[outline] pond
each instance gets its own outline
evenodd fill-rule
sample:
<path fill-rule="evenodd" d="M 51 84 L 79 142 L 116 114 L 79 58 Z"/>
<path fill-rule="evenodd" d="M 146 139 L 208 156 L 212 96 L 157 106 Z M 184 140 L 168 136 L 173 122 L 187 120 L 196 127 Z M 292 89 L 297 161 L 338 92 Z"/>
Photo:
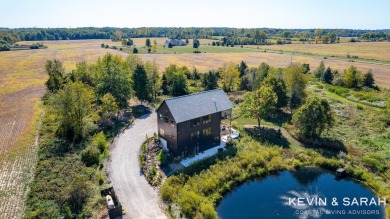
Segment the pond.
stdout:
<path fill-rule="evenodd" d="M 226 194 L 217 207 L 218 216 L 223 219 L 266 218 L 264 219 L 281 218 L 285 219 L 294 218 L 304 219 L 309 218 L 347 218 L 360 219 L 364 218 L 377 219 L 384 219 L 385 213 L 383 199 L 378 199 L 372 191 L 358 182 L 349 178 L 338 179 L 335 175 L 328 171 L 322 169 L 309 167 L 294 171 L 283 171 L 273 175 L 269 175 L 264 178 L 249 181 L 227 194 Z"/>

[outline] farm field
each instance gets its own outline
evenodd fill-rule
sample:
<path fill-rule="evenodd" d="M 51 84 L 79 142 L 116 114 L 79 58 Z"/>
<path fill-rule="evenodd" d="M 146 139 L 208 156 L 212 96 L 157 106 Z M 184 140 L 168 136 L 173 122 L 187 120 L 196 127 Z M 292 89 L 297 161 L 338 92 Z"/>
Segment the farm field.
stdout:
<path fill-rule="evenodd" d="M 49 49 L 0 52 L 0 166 L 0 218 L 20 218 L 24 210 L 24 200 L 28 190 L 28 184 L 31 180 L 34 172 L 35 164 L 37 160 L 37 147 L 35 143 L 36 129 L 38 126 L 38 121 L 42 111 L 40 107 L 40 99 L 45 93 L 44 83 L 46 79 L 46 75 L 44 71 L 44 64 L 47 59 L 58 59 L 62 61 L 67 71 L 71 70 L 75 66 L 76 62 L 84 60 L 88 61 L 92 61 L 105 54 L 107 50 L 101 49 L 97 41 L 72 41 L 71 43 L 65 41 L 45 42 Z M 115 51 L 110 51 L 113 53 L 120 53 Z M 27 44 L 32 42 L 22 42 Z"/>
<path fill-rule="evenodd" d="M 262 62 L 267 62 L 270 66 L 283 67 L 287 67 L 291 62 L 309 63 L 311 70 L 315 70 L 321 61 L 324 61 L 325 65 L 337 70 L 342 71 L 352 65 L 356 66 L 361 71 L 365 72 L 371 69 L 374 75 L 377 84 L 386 87 L 390 86 L 390 66 L 365 63 L 353 63 L 343 60 L 325 59 L 314 57 L 298 55 L 279 54 L 275 53 L 254 52 L 250 53 L 221 53 L 181 54 L 140 54 L 139 56 L 146 61 L 151 61 L 155 60 L 160 66 L 160 71 L 162 67 L 166 67 L 170 64 L 185 65 L 189 67 L 193 66 L 202 72 L 203 72 L 220 67 L 224 63 L 229 62 L 238 63 L 242 60 L 246 61 L 249 66 L 257 66 Z"/>
<path fill-rule="evenodd" d="M 348 53 L 351 57 L 353 56 L 357 56 L 362 59 L 376 60 L 390 62 L 390 42 L 357 42 L 355 43 L 349 43 L 327 44 L 292 44 L 280 45 L 260 46 L 261 49 L 279 50 L 293 52 L 304 53 L 308 53 L 316 55 L 327 56 L 335 56 L 347 58 Z M 252 45 L 248 47 L 253 47 Z"/>
<path fill-rule="evenodd" d="M 120 46 L 120 42 L 112 42 L 108 40 L 76 40 L 72 41 L 44 41 L 48 49 L 0 52 L 0 204 L 0 218 L 20 218 L 24 207 L 24 198 L 27 193 L 27 186 L 33 176 L 35 163 L 37 159 L 37 148 L 35 142 L 36 129 L 42 110 L 40 106 L 40 99 L 45 93 L 44 83 L 47 77 L 44 71 L 44 62 L 49 59 L 57 59 L 62 62 L 67 72 L 73 69 L 76 63 L 82 61 L 94 61 L 108 52 L 124 56 L 129 54 L 117 50 L 100 48 L 102 43 L 110 45 Z M 241 60 L 245 60 L 249 66 L 258 66 L 261 62 L 265 62 L 272 66 L 285 67 L 292 62 L 309 63 L 312 71 L 316 68 L 322 59 L 326 65 L 341 71 L 352 64 L 362 71 L 372 70 L 377 84 L 383 86 L 390 86 L 390 66 L 376 64 L 349 62 L 345 60 L 329 59 L 325 60 L 320 57 L 301 55 L 282 54 L 265 52 L 256 48 L 225 47 L 207 46 L 213 40 L 200 40 L 201 45 L 200 51 L 207 53 L 194 54 L 192 46 L 176 47 L 177 51 L 161 47 L 165 42 L 166 38 L 156 38 L 159 46 L 157 50 L 170 50 L 170 54 L 138 54 L 144 61 L 156 61 L 161 71 L 170 64 L 184 65 L 190 67 L 195 67 L 202 72 L 218 68 L 227 62 L 239 63 Z M 299 48 L 304 52 L 309 52 L 321 55 L 328 51 L 335 52 L 335 55 L 346 56 L 346 49 L 351 48 L 350 55 L 356 55 L 362 58 L 369 58 L 388 61 L 390 53 L 390 43 L 349 43 L 345 45 L 341 43 L 332 45 L 311 44 L 271 46 L 265 48 L 289 50 L 287 48 Z M 144 46 L 146 38 L 133 38 L 135 45 Z M 27 44 L 32 42 L 21 42 Z M 153 43 L 154 38 L 150 38 Z"/>

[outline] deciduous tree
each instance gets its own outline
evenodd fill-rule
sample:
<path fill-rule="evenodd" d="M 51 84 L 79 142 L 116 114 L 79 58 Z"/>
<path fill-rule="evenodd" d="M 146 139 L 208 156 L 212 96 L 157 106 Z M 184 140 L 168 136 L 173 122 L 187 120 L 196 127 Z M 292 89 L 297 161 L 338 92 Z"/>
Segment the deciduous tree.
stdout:
<path fill-rule="evenodd" d="M 53 92 L 55 92 L 60 89 L 64 81 L 64 69 L 61 62 L 60 61 L 55 59 L 56 60 L 47 60 L 45 63 L 45 70 L 49 77 L 49 78 L 45 84 L 48 91 Z"/>
<path fill-rule="evenodd" d="M 243 112 L 245 116 L 257 119 L 258 123 L 258 127 L 260 127 L 261 120 L 274 111 L 277 103 L 277 96 L 273 90 L 270 86 L 263 86 L 257 90 L 246 94 L 242 105 L 242 112 Z"/>
<path fill-rule="evenodd" d="M 331 108 L 328 102 L 324 99 L 320 99 L 317 97 L 312 97 L 294 113 L 293 118 L 293 122 L 297 128 L 300 136 L 306 138 L 315 139 L 321 136 L 322 132 L 329 129 L 333 126 L 334 122 L 334 116 Z"/>

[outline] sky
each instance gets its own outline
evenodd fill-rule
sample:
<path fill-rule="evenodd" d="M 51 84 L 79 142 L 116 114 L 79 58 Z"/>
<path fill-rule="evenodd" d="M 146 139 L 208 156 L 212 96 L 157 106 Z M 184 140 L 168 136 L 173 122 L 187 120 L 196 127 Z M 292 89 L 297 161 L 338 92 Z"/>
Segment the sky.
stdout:
<path fill-rule="evenodd" d="M 271 28 L 337 28 L 360 29 L 390 29 L 390 0 L 262 0 L 166 0 L 146 0 L 140 1 L 128 0 L 0 0 L 0 27 L 16 28 L 23 27 L 39 27 L 43 28 L 52 27 L 131 27 L 202 27 Z"/>

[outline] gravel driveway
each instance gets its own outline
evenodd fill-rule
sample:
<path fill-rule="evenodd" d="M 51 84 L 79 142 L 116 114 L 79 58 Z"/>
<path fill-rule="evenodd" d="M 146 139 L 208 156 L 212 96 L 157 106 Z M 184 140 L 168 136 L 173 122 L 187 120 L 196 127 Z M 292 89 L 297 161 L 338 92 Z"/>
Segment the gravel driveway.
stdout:
<path fill-rule="evenodd" d="M 157 189 L 150 186 L 140 171 L 138 156 L 141 144 L 146 138 L 146 134 L 151 137 L 157 130 L 156 114 L 153 113 L 142 116 L 135 120 L 134 124 L 130 128 L 126 130 L 117 137 L 110 153 L 110 177 L 115 191 L 120 201 L 126 212 L 123 218 L 145 219 L 149 218 L 154 219 L 167 218 L 159 206 L 159 199 Z"/>

